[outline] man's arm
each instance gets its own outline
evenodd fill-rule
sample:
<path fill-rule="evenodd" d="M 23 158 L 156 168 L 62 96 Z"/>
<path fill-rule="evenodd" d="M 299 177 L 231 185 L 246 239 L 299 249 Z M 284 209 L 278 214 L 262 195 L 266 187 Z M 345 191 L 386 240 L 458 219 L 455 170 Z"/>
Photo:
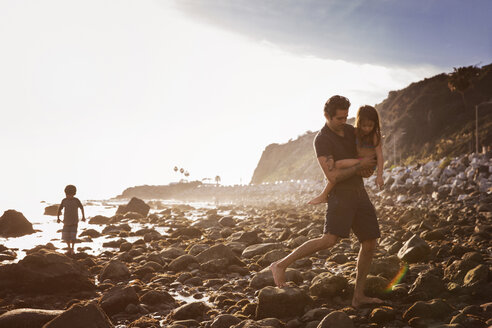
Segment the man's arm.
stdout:
<path fill-rule="evenodd" d="M 365 157 L 357 161 L 353 166 L 344 168 L 335 168 L 335 164 L 334 160 L 332 156 L 322 156 L 318 157 L 318 161 L 327 179 L 332 183 L 336 183 L 344 180 L 351 177 L 356 174 L 357 174 L 359 170 L 368 167 L 374 166 L 375 162 L 376 162 L 374 158 Z"/>

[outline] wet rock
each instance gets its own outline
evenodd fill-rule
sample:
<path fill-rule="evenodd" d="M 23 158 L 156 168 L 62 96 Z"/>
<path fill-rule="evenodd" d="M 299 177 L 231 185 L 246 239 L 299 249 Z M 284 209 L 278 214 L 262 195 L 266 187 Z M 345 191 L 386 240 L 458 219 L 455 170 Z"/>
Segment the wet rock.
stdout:
<path fill-rule="evenodd" d="M 470 270 L 477 266 L 482 260 L 482 256 L 477 252 L 469 252 L 464 254 L 460 260 L 456 260 L 446 267 L 444 271 L 444 277 L 448 280 L 460 284 L 462 284 L 465 276 L 468 272 Z"/>
<path fill-rule="evenodd" d="M 283 247 L 279 244 L 275 243 L 265 243 L 261 244 L 256 244 L 246 247 L 242 253 L 242 257 L 249 259 L 257 255 L 262 255 L 272 250 L 281 248 Z"/>
<path fill-rule="evenodd" d="M 183 236 L 185 236 L 191 238 L 200 238 L 202 235 L 202 230 L 199 229 L 194 227 L 185 227 L 187 228 L 182 228 L 178 229 L 170 234 L 171 237 L 173 238 L 177 238 Z"/>
<path fill-rule="evenodd" d="M 127 327 L 132 328 L 160 328 L 161 326 L 159 320 L 156 319 L 151 317 L 141 317 L 133 322 Z"/>
<path fill-rule="evenodd" d="M 172 261 L 171 262 L 168 267 L 171 271 L 177 272 L 182 271 L 188 269 L 189 266 L 192 265 L 196 264 L 198 266 L 199 264 L 195 256 L 194 256 L 186 254 L 180 256 Z"/>
<path fill-rule="evenodd" d="M 464 286 L 467 287 L 471 287 L 487 283 L 489 274 L 489 270 L 487 266 L 481 264 L 467 272 L 466 276 L 464 278 Z"/>
<path fill-rule="evenodd" d="M 342 276 L 332 274 L 328 272 L 325 272 L 318 275 L 312 280 L 311 285 L 309 289 L 310 294 L 314 296 L 323 297 L 331 297 L 340 294 L 348 286 L 348 282 L 346 278 Z"/>
<path fill-rule="evenodd" d="M 250 287 L 256 289 L 260 289 L 267 286 L 274 286 L 273 275 L 268 267 L 259 272 L 251 279 L 250 283 Z M 286 282 L 291 281 L 298 285 L 302 283 L 303 279 L 302 275 L 298 270 L 289 268 L 286 271 Z"/>
<path fill-rule="evenodd" d="M 382 298 L 386 297 L 385 290 L 388 286 L 390 282 L 389 280 L 383 277 L 378 276 L 368 275 L 367 277 L 366 284 L 364 290 L 365 294 L 372 297 L 378 297 Z"/>
<path fill-rule="evenodd" d="M 301 319 L 301 321 L 306 322 L 316 321 L 320 321 L 327 315 L 333 311 L 325 307 L 320 307 L 322 308 L 317 308 L 310 310 L 303 315 Z"/>
<path fill-rule="evenodd" d="M 377 308 L 373 310 L 369 316 L 369 320 L 372 322 L 378 323 L 379 324 L 383 324 L 391 321 L 394 320 L 395 316 L 395 310 L 391 307 L 387 306 L 383 306 Z"/>
<path fill-rule="evenodd" d="M 88 304 L 76 304 L 72 306 L 67 310 L 43 326 L 43 328 L 64 328 L 68 327 L 73 328 L 85 328 L 89 327 L 106 328 L 112 328 L 114 327 L 107 315 L 102 310 L 97 304 L 90 303 Z"/>
<path fill-rule="evenodd" d="M 412 305 L 409 309 L 407 309 L 403 315 L 403 319 L 408 321 L 413 318 L 417 317 L 422 318 L 441 318 L 449 314 L 454 310 L 448 303 L 441 299 L 436 299 L 428 302 L 418 301 Z"/>
<path fill-rule="evenodd" d="M 55 204 L 53 205 L 52 205 L 45 207 L 44 211 L 44 215 L 53 216 L 57 216 L 58 212 L 59 204 Z"/>
<path fill-rule="evenodd" d="M 289 254 L 287 251 L 279 249 L 275 249 L 275 250 L 270 251 L 263 255 L 257 262 L 261 267 L 264 267 L 269 265 L 272 263 L 281 259 Z"/>
<path fill-rule="evenodd" d="M 374 259 L 371 265 L 370 274 L 375 275 L 381 275 L 388 279 L 393 279 L 400 270 L 401 266 L 400 261 L 397 256 L 388 256 Z"/>
<path fill-rule="evenodd" d="M 54 293 L 72 291 L 91 291 L 96 288 L 89 276 L 89 272 L 85 268 L 68 257 L 64 255 L 50 250 L 41 249 L 36 252 L 29 254 L 17 264 L 13 264 L 0 266 L 0 290 L 7 289 L 12 289 L 18 292 L 22 291 L 35 292 L 45 292 Z"/>
<path fill-rule="evenodd" d="M 109 316 L 124 311 L 126 307 L 130 304 L 138 304 L 139 300 L 134 288 L 129 286 L 115 286 L 105 293 L 99 300 L 99 304 Z"/>
<path fill-rule="evenodd" d="M 160 291 L 152 290 L 147 292 L 140 297 L 140 302 L 144 304 L 150 305 L 163 304 L 174 304 L 175 302 L 173 296 L 168 293 L 164 291 Z"/>
<path fill-rule="evenodd" d="M 206 312 L 211 309 L 204 303 L 202 302 L 194 302 L 185 304 L 173 310 L 170 317 L 174 320 L 183 320 L 192 319 L 200 321 L 204 319 Z"/>
<path fill-rule="evenodd" d="M 31 327 L 35 328 L 37 327 L 41 327 L 47 322 L 53 319 L 57 316 L 64 312 L 62 310 L 51 310 L 39 309 L 25 308 L 22 308 L 9 311 L 0 315 L 0 328 L 16 328 Z"/>
<path fill-rule="evenodd" d="M 260 319 L 269 317 L 280 318 L 299 316 L 303 314 L 305 306 L 311 302 L 311 299 L 307 293 L 301 289 L 288 287 L 280 288 L 270 287 L 266 287 L 260 290 L 258 298 L 258 304 L 256 313 L 256 317 Z"/>
<path fill-rule="evenodd" d="M 127 266 L 122 262 L 118 260 L 111 260 L 110 262 L 105 265 L 100 275 L 99 276 L 99 281 L 103 281 L 107 279 L 109 279 L 115 281 L 119 281 L 124 280 L 129 278 L 131 274 Z"/>
<path fill-rule="evenodd" d="M 241 322 L 241 319 L 229 314 L 221 314 L 216 317 L 213 321 L 211 325 L 211 328 L 228 328 Z"/>
<path fill-rule="evenodd" d="M 262 242 L 261 238 L 258 235 L 256 231 L 253 231 L 249 232 L 242 232 L 236 237 L 231 240 L 234 242 L 238 242 L 246 244 L 247 246 L 255 244 L 258 244 Z M 231 237 L 235 235 L 234 233 Z"/>
<path fill-rule="evenodd" d="M 427 241 L 429 241 L 444 240 L 449 233 L 450 232 L 448 228 L 441 228 L 437 229 L 434 229 L 430 231 L 426 231 L 421 234 L 421 238 Z"/>
<path fill-rule="evenodd" d="M 150 210 L 150 206 L 146 204 L 143 200 L 133 197 L 129 202 L 127 205 L 120 205 L 117 210 L 115 214 L 125 214 L 129 212 L 134 212 L 139 213 L 145 217 L 147 216 Z"/>
<path fill-rule="evenodd" d="M 104 216 L 100 215 L 96 215 L 96 216 L 90 218 L 88 222 L 91 224 L 100 225 L 105 225 L 110 223 L 111 219 L 111 218 Z"/>
<path fill-rule="evenodd" d="M 430 253 L 430 248 L 428 244 L 418 236 L 414 235 L 408 240 L 404 243 L 403 247 L 399 250 L 398 254 L 398 258 L 406 262 L 410 263 L 414 263 L 423 261 L 427 260 Z"/>
<path fill-rule="evenodd" d="M 200 263 L 205 263 L 214 260 L 226 260 L 228 266 L 233 264 L 237 265 L 244 266 L 244 264 L 235 254 L 231 248 L 223 244 L 216 244 L 203 251 L 196 256 L 196 260 Z"/>
<path fill-rule="evenodd" d="M 333 311 L 325 317 L 323 319 L 319 324 L 317 327 L 320 328 L 354 328 L 354 326 L 353 322 L 347 314 L 341 311 Z"/>
<path fill-rule="evenodd" d="M 96 238 L 101 236 L 101 233 L 94 229 L 89 229 L 85 230 L 78 236 L 82 237 L 87 236 L 92 238 Z"/>
<path fill-rule="evenodd" d="M 167 248 L 161 251 L 160 254 L 161 257 L 167 259 L 175 259 L 182 255 L 186 254 L 186 253 L 183 249 L 170 247 L 172 248 Z"/>
<path fill-rule="evenodd" d="M 22 213 L 14 210 L 6 210 L 0 218 L 0 237 L 6 237 L 4 238 L 14 237 L 18 237 L 33 233 L 35 232 L 31 224 L 25 217 Z"/>
<path fill-rule="evenodd" d="M 232 216 L 227 216 L 222 218 L 219 221 L 220 224 L 225 227 L 229 227 L 232 228 L 236 226 L 236 223 Z"/>
<path fill-rule="evenodd" d="M 442 270 L 426 270 L 419 273 L 417 277 L 409 291 L 409 294 L 416 294 L 423 295 L 425 299 L 434 298 L 447 289 L 443 280 Z"/>

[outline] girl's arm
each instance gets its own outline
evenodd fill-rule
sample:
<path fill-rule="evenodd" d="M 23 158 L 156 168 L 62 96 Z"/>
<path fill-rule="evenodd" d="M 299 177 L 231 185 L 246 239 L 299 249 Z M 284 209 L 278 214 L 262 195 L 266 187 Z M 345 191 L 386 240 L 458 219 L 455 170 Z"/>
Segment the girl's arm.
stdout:
<path fill-rule="evenodd" d="M 348 168 L 353 166 L 359 164 L 360 160 L 358 159 L 342 159 L 344 160 L 339 160 L 335 162 L 335 167 L 338 168 Z"/>
<path fill-rule="evenodd" d="M 384 163 L 384 159 L 382 149 L 382 139 L 381 139 L 375 149 L 377 161 L 377 175 L 376 182 L 378 186 L 382 189 L 384 184 L 383 177 Z"/>

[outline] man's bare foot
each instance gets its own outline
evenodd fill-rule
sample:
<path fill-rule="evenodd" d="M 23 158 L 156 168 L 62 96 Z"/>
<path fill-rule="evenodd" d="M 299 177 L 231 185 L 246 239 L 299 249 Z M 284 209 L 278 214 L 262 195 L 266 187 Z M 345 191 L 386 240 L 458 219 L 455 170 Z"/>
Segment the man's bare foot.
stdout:
<path fill-rule="evenodd" d="M 355 308 L 357 308 L 363 305 L 372 304 L 382 304 L 385 302 L 382 300 L 377 298 L 373 298 L 365 296 L 364 296 L 356 298 L 354 297 L 352 301 L 352 306 Z"/>
<path fill-rule="evenodd" d="M 285 269 L 282 268 L 278 266 L 277 262 L 275 262 L 270 265 L 270 269 L 272 273 L 274 281 L 276 286 L 280 288 L 286 286 L 285 277 Z"/>
<path fill-rule="evenodd" d="M 315 205 L 323 203 L 327 203 L 327 199 L 326 196 L 322 195 L 318 195 L 318 196 L 309 201 L 308 204 L 313 205 Z"/>

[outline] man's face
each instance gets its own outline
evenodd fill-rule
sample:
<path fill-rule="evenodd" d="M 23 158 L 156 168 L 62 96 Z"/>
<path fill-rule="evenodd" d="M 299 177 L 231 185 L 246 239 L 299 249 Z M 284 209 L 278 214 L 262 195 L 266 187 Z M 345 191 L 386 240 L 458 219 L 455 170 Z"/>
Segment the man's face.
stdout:
<path fill-rule="evenodd" d="M 347 119 L 348 115 L 348 108 L 347 110 L 341 109 L 337 109 L 335 114 L 331 119 L 328 115 L 328 124 L 331 129 L 337 131 L 339 131 L 343 129 L 343 125 L 346 124 Z"/>

